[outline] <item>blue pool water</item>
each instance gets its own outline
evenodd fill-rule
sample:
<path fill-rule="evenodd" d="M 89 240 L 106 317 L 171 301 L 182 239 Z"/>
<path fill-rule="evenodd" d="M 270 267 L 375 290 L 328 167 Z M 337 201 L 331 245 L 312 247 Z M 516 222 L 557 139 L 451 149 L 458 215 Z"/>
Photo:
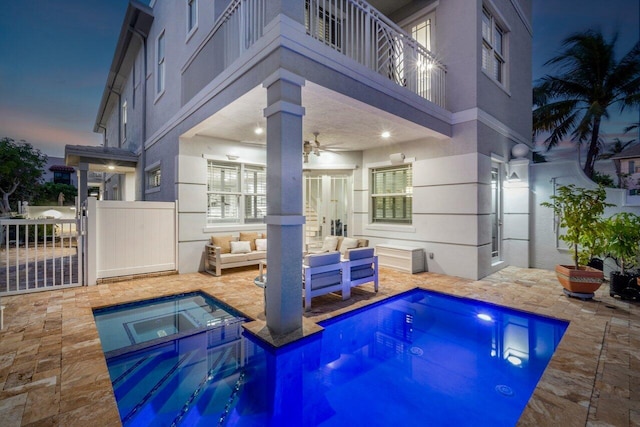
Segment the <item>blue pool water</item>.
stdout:
<path fill-rule="evenodd" d="M 349 314 L 321 323 L 325 331 L 276 351 L 240 330 L 240 317 L 229 317 L 201 332 L 191 333 L 127 352 L 121 349 L 107 361 L 124 425 L 339 426 L 438 425 L 508 426 L 515 425 L 569 323 L 480 302 L 427 291 L 416 290 Z M 149 323 L 137 328 L 149 333 Z M 158 328 L 167 329 L 167 321 L 163 320 Z M 174 328 L 179 330 L 180 320 L 175 320 Z"/>

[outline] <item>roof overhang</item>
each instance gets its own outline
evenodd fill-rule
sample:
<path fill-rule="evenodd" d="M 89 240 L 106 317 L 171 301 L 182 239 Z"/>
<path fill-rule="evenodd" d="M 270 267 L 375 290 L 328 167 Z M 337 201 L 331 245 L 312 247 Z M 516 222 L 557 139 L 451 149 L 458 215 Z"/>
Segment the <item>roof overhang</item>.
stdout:
<path fill-rule="evenodd" d="M 131 0 L 128 5 L 117 43 L 107 79 L 103 92 L 94 126 L 94 132 L 100 132 L 100 128 L 104 128 L 105 113 L 111 96 L 115 93 L 120 93 L 121 87 L 124 82 L 129 69 L 135 58 L 130 49 L 133 40 L 139 38 L 133 34 L 136 33 L 146 39 L 149 33 L 154 18 L 152 14 L 152 9 L 145 5 L 135 0 Z"/>
<path fill-rule="evenodd" d="M 640 158 L 640 144 L 636 144 L 638 145 L 633 145 L 620 153 L 617 154 L 611 157 L 612 160 L 618 160 L 631 159 Z"/>
<path fill-rule="evenodd" d="M 101 172 L 116 173 L 123 173 L 134 172 L 136 168 L 138 157 L 135 153 L 122 149 L 113 147 L 70 145 L 65 145 L 65 165 L 76 167 L 83 163 L 88 164 L 88 170 Z"/>

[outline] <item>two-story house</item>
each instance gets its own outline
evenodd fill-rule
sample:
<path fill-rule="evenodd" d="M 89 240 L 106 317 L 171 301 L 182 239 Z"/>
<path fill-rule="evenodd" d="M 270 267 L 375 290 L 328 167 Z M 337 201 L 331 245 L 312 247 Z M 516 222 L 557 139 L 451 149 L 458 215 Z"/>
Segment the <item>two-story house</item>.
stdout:
<path fill-rule="evenodd" d="M 615 162 L 617 171 L 619 171 L 619 178 L 621 181 L 621 187 L 628 189 L 628 196 L 640 196 L 640 145 L 637 144 L 630 147 L 618 154 L 611 157 L 611 159 Z"/>
<path fill-rule="evenodd" d="M 299 299 L 299 282 L 302 247 L 332 233 L 369 239 L 370 245 L 385 243 L 423 248 L 429 271 L 478 279 L 509 264 L 528 266 L 528 189 L 513 191 L 507 183 L 512 146 L 529 143 L 531 132 L 531 0 L 188 0 L 143 4 L 131 0 L 126 13 L 94 128 L 104 134 L 104 149 L 67 146 L 67 161 L 84 169 L 100 169 L 113 157 L 104 190 L 125 200 L 178 201 L 179 271 L 202 271 L 204 245 L 212 235 L 249 230 L 268 232 L 269 283 L 282 283 L 267 296 L 275 310 Z M 273 322 L 287 325 L 285 316 Z"/>

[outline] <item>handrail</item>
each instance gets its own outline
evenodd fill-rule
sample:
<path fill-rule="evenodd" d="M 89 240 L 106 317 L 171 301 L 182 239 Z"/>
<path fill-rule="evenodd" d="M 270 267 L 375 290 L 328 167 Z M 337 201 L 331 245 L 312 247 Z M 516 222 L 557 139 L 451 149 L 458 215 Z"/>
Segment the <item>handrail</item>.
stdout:
<path fill-rule="evenodd" d="M 305 0 L 305 26 L 308 35 L 345 55 L 441 107 L 445 108 L 445 67 L 437 60 L 433 54 L 387 17 L 363 0 Z"/>

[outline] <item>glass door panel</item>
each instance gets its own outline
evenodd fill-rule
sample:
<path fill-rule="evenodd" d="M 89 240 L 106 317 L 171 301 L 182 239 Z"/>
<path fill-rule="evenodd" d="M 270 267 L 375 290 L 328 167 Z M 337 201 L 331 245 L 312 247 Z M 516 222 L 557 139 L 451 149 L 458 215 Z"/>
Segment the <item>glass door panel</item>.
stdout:
<path fill-rule="evenodd" d="M 304 211 L 306 219 L 305 228 L 305 247 L 320 247 L 325 237 L 330 235 L 341 236 L 348 236 L 349 230 L 349 213 L 351 202 L 351 174 L 324 172 L 312 172 L 305 172 L 304 193 L 305 206 Z"/>
<path fill-rule="evenodd" d="M 491 238 L 492 264 L 502 260 L 502 236 L 503 214 L 502 192 L 504 169 L 503 163 L 492 162 L 491 175 L 491 219 L 492 233 Z"/>

